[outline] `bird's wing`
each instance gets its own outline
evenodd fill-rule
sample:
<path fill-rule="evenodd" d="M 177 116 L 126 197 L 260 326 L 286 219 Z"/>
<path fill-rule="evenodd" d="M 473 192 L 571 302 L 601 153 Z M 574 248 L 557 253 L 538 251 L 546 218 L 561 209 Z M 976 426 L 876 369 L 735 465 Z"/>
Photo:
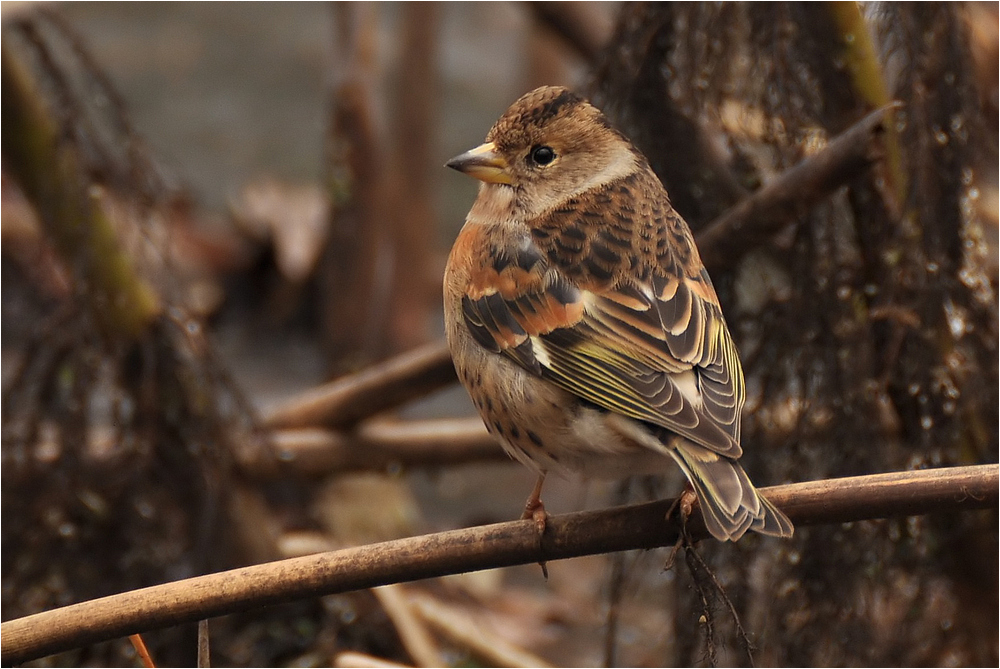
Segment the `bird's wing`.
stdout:
<path fill-rule="evenodd" d="M 739 457 L 740 412 L 744 398 L 743 376 L 737 354 L 706 272 L 689 278 L 662 271 L 649 272 L 645 281 L 624 277 L 602 286 L 571 280 L 564 270 L 553 265 L 535 245 L 526 242 L 514 251 L 497 253 L 486 267 L 480 267 L 462 300 L 464 322 L 478 343 L 488 349 L 507 356 L 525 368 L 600 407 L 668 429 L 718 453 L 734 458 Z"/>

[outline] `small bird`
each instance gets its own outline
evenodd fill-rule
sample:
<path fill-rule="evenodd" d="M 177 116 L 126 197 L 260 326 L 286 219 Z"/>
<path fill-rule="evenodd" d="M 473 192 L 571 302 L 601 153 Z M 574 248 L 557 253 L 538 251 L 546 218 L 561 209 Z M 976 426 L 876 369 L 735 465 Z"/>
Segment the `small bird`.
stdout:
<path fill-rule="evenodd" d="M 714 289 L 686 223 L 672 207 L 666 191 L 639 150 L 590 103 L 563 87 L 540 87 L 517 100 L 491 128 L 484 144 L 452 159 L 446 165 L 483 182 L 449 257 L 444 278 L 446 331 L 457 372 L 488 428 L 510 455 L 539 473 L 538 480 L 526 505 L 524 518 L 534 518 L 544 532 L 545 511 L 539 496 L 547 472 L 573 470 L 607 479 L 663 471 L 673 459 L 682 468 L 696 493 L 707 529 L 717 540 L 738 540 L 748 529 L 784 538 L 794 533 L 790 519 L 757 492 L 740 464 L 740 417 L 746 393 L 741 365 Z"/>

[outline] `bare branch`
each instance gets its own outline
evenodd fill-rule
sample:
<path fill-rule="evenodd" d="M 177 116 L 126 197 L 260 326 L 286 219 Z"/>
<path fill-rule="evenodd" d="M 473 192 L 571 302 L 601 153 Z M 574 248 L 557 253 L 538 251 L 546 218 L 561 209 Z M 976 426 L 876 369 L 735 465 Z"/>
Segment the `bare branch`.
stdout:
<path fill-rule="evenodd" d="M 393 467 L 435 466 L 484 461 L 509 459 L 496 441 L 487 431 L 480 418 L 410 421 L 373 420 L 361 424 L 356 431 L 344 432 L 319 428 L 301 428 L 275 431 L 271 436 L 278 457 L 258 457 L 240 463 L 246 473 L 259 478 L 270 478 L 286 476 L 323 477 L 335 472 L 366 470 L 383 470 Z"/>
<path fill-rule="evenodd" d="M 421 667 L 440 667 L 445 665 L 439 649 L 423 620 L 419 619 L 401 585 L 397 583 L 374 588 L 373 592 L 387 615 L 393 623 L 403 645 L 415 665 Z"/>
<path fill-rule="evenodd" d="M 0 627 L 0 663 L 16 664 L 64 650 L 132 634 L 285 601 L 471 571 L 624 550 L 650 548 L 673 544 L 678 536 L 676 523 L 664 519 L 673 500 L 655 502 L 551 517 L 540 541 L 533 521 L 516 521 L 444 532 L 246 567 L 122 593 L 5 622 Z M 810 482 L 768 488 L 761 491 L 799 526 L 928 513 L 996 507 L 998 503 L 999 466 L 993 464 L 943 469 L 912 471 Z M 698 513 L 688 523 L 693 538 L 708 537 Z"/>
<path fill-rule="evenodd" d="M 403 4 L 400 8 L 402 58 L 399 63 L 401 69 L 391 102 L 394 117 L 392 192 L 381 195 L 393 197 L 393 208 L 387 222 L 389 244 L 384 245 L 392 249 L 391 287 L 386 298 L 390 304 L 387 320 L 392 350 L 402 351 L 432 339 L 427 316 L 440 302 L 440 280 L 429 280 L 435 273 L 434 255 L 436 234 L 436 180 L 441 171 L 434 141 L 440 118 L 439 97 L 441 74 L 438 66 L 443 7 L 433 2 Z"/>
<path fill-rule="evenodd" d="M 200 669 L 206 669 L 210 668 L 210 641 L 208 620 L 200 620 L 198 624 L 197 661 L 197 667 Z"/>
<path fill-rule="evenodd" d="M 366 368 L 362 371 L 309 390 L 266 412 L 265 423 L 272 428 L 291 428 L 317 426 L 344 427 L 352 425 L 367 417 L 424 395 L 451 382 L 456 378 L 450 354 L 445 343 L 440 341 L 408 352 Z"/>
<path fill-rule="evenodd" d="M 388 338 L 385 318 L 371 307 L 377 300 L 380 249 L 388 235 L 391 206 L 386 150 L 375 113 L 378 96 L 376 54 L 379 7 L 373 3 L 342 3 L 335 5 L 337 37 L 330 68 L 331 80 L 329 119 L 325 144 L 324 169 L 331 205 L 329 231 L 317 277 L 321 303 L 319 313 L 325 350 L 338 363 L 358 364 L 385 356 Z"/>
<path fill-rule="evenodd" d="M 706 225 L 696 236 L 703 261 L 710 271 L 730 264 L 755 245 L 776 232 L 866 168 L 881 158 L 884 151 L 874 142 L 885 133 L 886 115 L 901 105 L 895 103 L 881 108 L 867 115 L 833 140 L 821 151 L 780 174 L 763 187 Z"/>

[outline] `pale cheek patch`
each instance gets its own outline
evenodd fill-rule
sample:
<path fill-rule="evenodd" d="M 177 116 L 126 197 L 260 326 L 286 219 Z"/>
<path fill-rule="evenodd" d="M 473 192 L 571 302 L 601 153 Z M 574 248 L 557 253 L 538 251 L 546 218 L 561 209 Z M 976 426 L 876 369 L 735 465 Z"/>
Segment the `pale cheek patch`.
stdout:
<path fill-rule="evenodd" d="M 568 196 L 573 197 L 592 189 L 598 188 L 632 174 L 636 168 L 635 155 L 625 147 L 615 147 L 608 157 L 608 164 L 602 168 L 596 169 L 594 163 L 581 165 L 581 172 L 589 176 L 570 191 Z M 598 158 L 595 162 L 600 163 L 602 159 Z"/>
<path fill-rule="evenodd" d="M 635 156 L 626 146 L 611 146 L 606 151 L 587 155 L 579 154 L 568 157 L 562 165 L 553 165 L 553 170 L 560 169 L 551 178 L 539 183 L 530 196 L 522 199 L 523 214 L 527 220 L 540 217 L 576 197 L 593 189 L 597 189 L 615 181 L 620 180 L 635 172 L 637 166 Z"/>

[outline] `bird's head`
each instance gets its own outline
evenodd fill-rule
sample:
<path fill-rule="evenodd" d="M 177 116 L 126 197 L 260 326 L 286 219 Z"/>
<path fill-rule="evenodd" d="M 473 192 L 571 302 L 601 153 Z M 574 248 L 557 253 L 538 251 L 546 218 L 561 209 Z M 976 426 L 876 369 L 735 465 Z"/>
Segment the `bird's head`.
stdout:
<path fill-rule="evenodd" d="M 555 207 L 578 194 L 621 178 L 639 169 L 641 156 L 628 140 L 611 126 L 606 117 L 587 101 L 564 88 L 548 86 L 536 89 L 521 97 L 500 118 L 488 133 L 485 143 L 450 160 L 447 165 L 487 184 L 486 188 L 511 188 L 517 191 L 516 200 L 527 215 L 538 215 Z"/>

